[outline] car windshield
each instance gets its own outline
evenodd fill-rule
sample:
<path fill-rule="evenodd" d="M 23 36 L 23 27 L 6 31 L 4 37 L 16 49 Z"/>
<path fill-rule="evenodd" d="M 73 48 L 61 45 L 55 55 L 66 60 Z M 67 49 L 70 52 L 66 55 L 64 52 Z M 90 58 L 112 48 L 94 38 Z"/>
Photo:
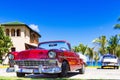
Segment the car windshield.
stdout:
<path fill-rule="evenodd" d="M 49 49 L 57 49 L 66 50 L 70 50 L 68 44 L 64 42 L 43 42 L 45 43 L 40 43 L 38 47 L 38 48 Z"/>
<path fill-rule="evenodd" d="M 114 59 L 117 57 L 115 56 L 104 56 L 103 58 L 108 59 L 112 59 L 110 58 Z"/>

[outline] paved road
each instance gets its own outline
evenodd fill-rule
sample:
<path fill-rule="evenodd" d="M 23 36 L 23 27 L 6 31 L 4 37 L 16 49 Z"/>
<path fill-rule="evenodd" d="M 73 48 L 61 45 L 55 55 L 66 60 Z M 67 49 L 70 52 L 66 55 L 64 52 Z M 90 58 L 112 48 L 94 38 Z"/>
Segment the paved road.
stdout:
<path fill-rule="evenodd" d="M 111 69 L 101 69 L 91 68 L 87 68 L 85 74 L 78 74 L 78 72 L 69 72 L 67 77 L 71 79 L 120 79 L 120 68 L 119 70 L 115 69 L 117 70 Z M 35 78 L 57 78 L 57 75 L 49 75 L 39 74 L 35 75 L 31 74 L 32 75 L 26 75 L 26 77 Z M 0 69 L 0 76 L 15 76 L 17 75 L 13 72 L 11 72 L 7 73 L 6 70 L 7 69 Z"/>

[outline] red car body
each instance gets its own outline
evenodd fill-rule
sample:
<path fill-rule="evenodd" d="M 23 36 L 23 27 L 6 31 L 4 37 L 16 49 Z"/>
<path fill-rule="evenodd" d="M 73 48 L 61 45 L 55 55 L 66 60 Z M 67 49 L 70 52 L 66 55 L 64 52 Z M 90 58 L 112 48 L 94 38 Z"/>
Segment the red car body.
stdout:
<path fill-rule="evenodd" d="M 46 41 L 48 42 L 43 42 L 38 44 L 38 48 L 34 49 L 27 50 L 18 52 L 11 52 L 9 56 L 10 60 L 15 63 L 12 63 L 11 66 L 15 65 L 14 66 L 14 68 L 18 77 L 23 77 L 26 75 L 24 74 L 35 73 L 33 74 L 37 73 L 40 73 L 55 74 L 55 73 L 59 75 L 60 76 L 65 76 L 63 77 L 67 76 L 67 73 L 68 71 L 79 70 L 79 73 L 83 74 L 85 71 L 85 64 L 78 54 L 71 50 L 71 47 L 69 43 L 65 41 Z"/>

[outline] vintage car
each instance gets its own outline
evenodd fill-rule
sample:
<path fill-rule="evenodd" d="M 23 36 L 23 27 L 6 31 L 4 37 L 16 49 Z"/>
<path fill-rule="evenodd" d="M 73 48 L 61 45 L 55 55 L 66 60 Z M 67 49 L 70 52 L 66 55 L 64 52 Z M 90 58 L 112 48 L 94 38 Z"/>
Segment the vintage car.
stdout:
<path fill-rule="evenodd" d="M 19 52 L 12 52 L 9 54 L 9 58 L 11 62 L 12 62 L 10 66 L 14 66 L 14 69 L 16 72 L 17 77 L 24 77 L 26 73 L 27 74 L 31 74 L 29 73 L 36 74 L 41 74 L 39 73 L 48 74 L 58 74 L 58 76 L 65 77 L 67 76 L 68 71 L 72 71 L 79 70 L 77 71 L 81 74 L 84 74 L 85 70 L 85 62 L 81 59 L 79 55 L 72 50 L 70 44 L 67 42 L 62 40 L 60 41 L 51 41 L 43 42 L 39 43 L 37 48 L 35 49 L 26 50 Z"/>
<path fill-rule="evenodd" d="M 119 69 L 119 64 L 118 57 L 114 55 L 110 54 L 106 54 L 104 55 L 103 55 L 101 68 L 110 68 Z"/>

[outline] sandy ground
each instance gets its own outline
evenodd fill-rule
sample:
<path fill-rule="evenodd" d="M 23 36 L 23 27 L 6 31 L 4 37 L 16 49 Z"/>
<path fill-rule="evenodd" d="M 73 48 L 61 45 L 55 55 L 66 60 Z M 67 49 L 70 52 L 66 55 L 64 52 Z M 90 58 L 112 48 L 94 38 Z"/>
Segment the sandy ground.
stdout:
<path fill-rule="evenodd" d="M 120 79 L 120 69 L 103 69 L 91 68 L 87 68 L 85 74 L 80 74 L 77 72 L 69 72 L 67 78 L 72 79 Z M 35 74 L 29 74 L 31 75 L 26 75 L 26 77 L 35 78 L 57 78 L 58 76 L 57 75 L 53 75 L 39 74 L 33 75 Z M 14 72 L 8 72 L 10 73 L 6 72 L 6 68 L 1 68 L 0 71 L 0 76 L 16 76 L 16 73 Z"/>

